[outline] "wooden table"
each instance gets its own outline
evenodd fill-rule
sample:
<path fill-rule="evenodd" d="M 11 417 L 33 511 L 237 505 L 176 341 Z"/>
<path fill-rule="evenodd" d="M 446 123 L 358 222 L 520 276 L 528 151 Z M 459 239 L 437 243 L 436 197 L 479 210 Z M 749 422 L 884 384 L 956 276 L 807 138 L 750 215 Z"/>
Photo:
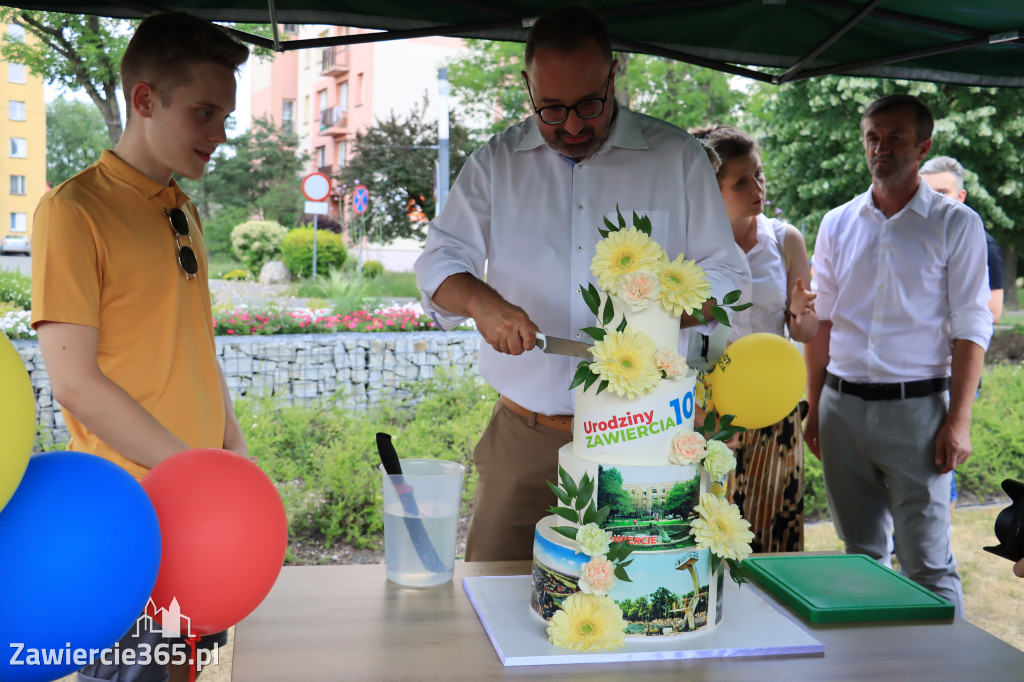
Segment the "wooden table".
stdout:
<path fill-rule="evenodd" d="M 704 680 L 711 682 L 774 680 L 970 681 L 993 682 L 1024 679 L 1024 653 L 963 620 L 827 625 L 813 625 L 779 607 L 826 646 L 824 656 L 754 657 L 503 668 L 462 586 L 462 577 L 485 575 L 526 575 L 530 569 L 529 562 L 457 562 L 452 584 L 421 590 L 398 587 L 385 579 L 383 565 L 355 565 L 284 568 L 273 590 L 257 610 L 235 628 L 232 682 L 302 682 L 366 680 L 486 680 L 493 679 L 619 681 L 638 675 L 644 680 Z"/>

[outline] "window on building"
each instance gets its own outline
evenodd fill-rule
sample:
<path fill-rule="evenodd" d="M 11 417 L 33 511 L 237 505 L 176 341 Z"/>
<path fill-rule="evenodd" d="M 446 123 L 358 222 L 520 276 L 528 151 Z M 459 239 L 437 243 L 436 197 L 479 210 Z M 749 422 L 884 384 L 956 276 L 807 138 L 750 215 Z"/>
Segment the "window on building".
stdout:
<path fill-rule="evenodd" d="M 10 212 L 10 232 L 27 232 L 27 215 L 23 212 Z"/>
<path fill-rule="evenodd" d="M 322 168 L 327 165 L 326 152 L 326 147 L 322 146 L 316 147 L 315 154 L 318 168 Z"/>
<path fill-rule="evenodd" d="M 303 102 L 302 123 L 303 127 L 308 127 L 310 120 L 310 95 L 305 95 Z"/>
<path fill-rule="evenodd" d="M 281 29 L 283 33 L 291 35 L 298 35 L 298 24 L 283 24 Z"/>
<path fill-rule="evenodd" d="M 26 176 L 22 175 L 10 175 L 10 194 L 15 195 L 26 195 Z"/>
<path fill-rule="evenodd" d="M 328 103 L 327 90 L 323 89 L 318 92 L 318 109 L 322 112 L 328 108 Z"/>
<path fill-rule="evenodd" d="M 27 142 L 25 138 L 11 137 L 10 140 L 10 157 L 15 158 L 27 158 Z"/>
<path fill-rule="evenodd" d="M 26 103 L 23 101 L 9 100 L 9 119 L 15 121 L 26 121 Z"/>
<path fill-rule="evenodd" d="M 362 105 L 364 102 L 364 73 L 360 73 L 357 75 L 356 90 L 356 100 L 355 105 L 358 106 Z"/>
<path fill-rule="evenodd" d="M 26 82 L 26 70 L 24 64 L 12 63 L 8 63 L 8 78 L 9 82 L 22 84 Z"/>
<path fill-rule="evenodd" d="M 337 143 L 337 161 L 339 168 L 343 168 L 346 166 L 348 149 L 347 141 L 343 140 Z"/>
<path fill-rule="evenodd" d="M 282 105 L 282 127 L 287 131 L 294 131 L 295 105 L 295 100 L 283 100 Z"/>
<path fill-rule="evenodd" d="M 349 107 L 349 84 L 347 80 L 339 84 L 338 93 L 338 106 L 342 111 L 346 111 Z"/>
<path fill-rule="evenodd" d="M 13 23 L 9 23 L 7 26 L 7 37 L 11 40 L 20 42 L 24 40 L 25 30 L 23 26 Z"/>

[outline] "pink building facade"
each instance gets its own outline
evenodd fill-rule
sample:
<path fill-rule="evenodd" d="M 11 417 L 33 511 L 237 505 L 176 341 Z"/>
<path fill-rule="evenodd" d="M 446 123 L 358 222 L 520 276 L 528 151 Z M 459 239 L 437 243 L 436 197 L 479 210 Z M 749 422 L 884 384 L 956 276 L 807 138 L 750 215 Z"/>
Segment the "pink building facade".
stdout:
<path fill-rule="evenodd" d="M 278 54 L 271 60 L 258 60 L 253 67 L 251 110 L 253 118 L 270 115 L 274 122 L 299 134 L 300 148 L 309 152 L 310 160 L 306 172 L 320 171 L 334 179 L 351 156 L 356 133 L 372 126 L 376 120 L 393 112 L 401 116 L 421 102 L 426 92 L 430 101 L 426 116 L 437 116 L 437 71 L 465 45 L 458 39 L 434 37 L 430 38 L 305 49 Z M 370 31 L 347 27 L 282 25 L 284 37 L 304 39 L 362 34 Z M 343 223 L 350 208 L 352 187 L 334 186 L 329 201 L 329 216 Z"/>

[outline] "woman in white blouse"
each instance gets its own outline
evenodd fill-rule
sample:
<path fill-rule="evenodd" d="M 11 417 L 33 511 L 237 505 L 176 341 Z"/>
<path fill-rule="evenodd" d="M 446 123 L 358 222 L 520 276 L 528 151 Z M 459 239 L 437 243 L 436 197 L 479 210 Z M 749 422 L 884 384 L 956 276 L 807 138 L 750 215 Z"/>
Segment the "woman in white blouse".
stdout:
<path fill-rule="evenodd" d="M 793 226 L 765 215 L 765 180 L 758 146 L 752 137 L 730 126 L 694 130 L 694 135 L 704 143 L 714 167 L 737 247 L 748 261 L 752 275 L 751 308 L 733 316 L 730 342 L 750 333 L 768 332 L 789 337 L 798 343 L 811 339 L 817 331 L 818 321 L 814 306 L 815 294 L 810 291 L 810 265 L 802 234 Z M 804 448 L 801 425 L 803 403 L 780 422 L 766 427 L 741 433 L 736 447 L 737 467 L 729 482 L 729 496 L 739 507 L 755 535 L 752 545 L 753 552 L 801 551 L 803 547 Z"/>

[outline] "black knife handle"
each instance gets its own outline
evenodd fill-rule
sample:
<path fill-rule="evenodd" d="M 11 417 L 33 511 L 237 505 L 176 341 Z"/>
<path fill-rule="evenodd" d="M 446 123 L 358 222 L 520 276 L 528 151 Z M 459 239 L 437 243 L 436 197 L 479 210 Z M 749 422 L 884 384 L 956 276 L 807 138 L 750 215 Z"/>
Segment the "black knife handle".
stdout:
<path fill-rule="evenodd" d="M 402 471 L 399 459 L 396 451 L 392 443 L 390 434 L 379 432 L 376 435 L 377 447 L 381 462 L 387 475 L 402 475 Z"/>

